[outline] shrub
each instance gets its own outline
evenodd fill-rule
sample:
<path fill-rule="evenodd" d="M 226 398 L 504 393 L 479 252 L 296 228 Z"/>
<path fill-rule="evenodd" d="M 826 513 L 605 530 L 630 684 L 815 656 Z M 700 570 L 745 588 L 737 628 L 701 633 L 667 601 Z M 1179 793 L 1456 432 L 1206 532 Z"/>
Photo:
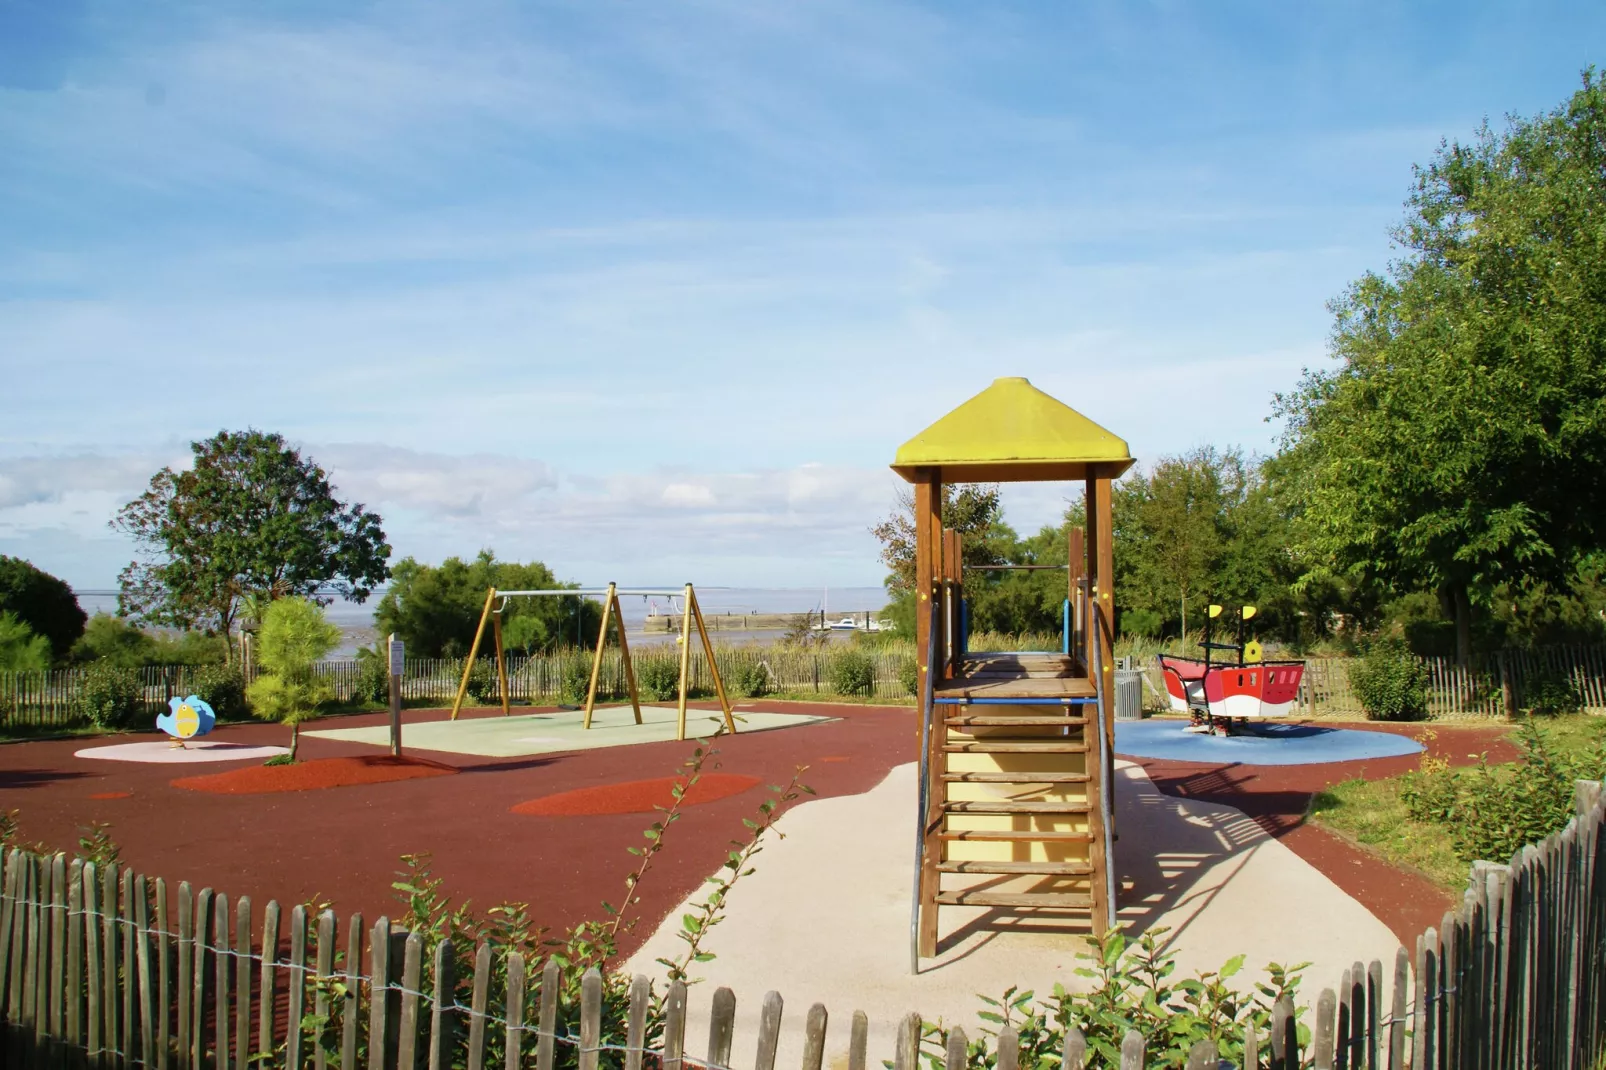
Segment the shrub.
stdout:
<path fill-rule="evenodd" d="M 1476 766 L 1454 771 L 1443 760 L 1423 759 L 1421 771 L 1404 776 L 1400 795 L 1413 819 L 1443 825 L 1461 861 L 1509 859 L 1517 850 L 1563 828 L 1573 813 L 1575 780 L 1599 780 L 1606 775 L 1606 743 L 1597 744 L 1594 750 L 1571 756 L 1554 752 L 1546 735 L 1530 722 L 1521 727 L 1516 740 L 1525 755 L 1522 765 L 1490 766 L 1485 755 Z"/>
<path fill-rule="evenodd" d="M 919 685 L 919 668 L 916 659 L 907 659 L 900 662 L 898 669 L 898 677 L 901 684 L 907 693 L 912 696 L 918 697 Z"/>
<path fill-rule="evenodd" d="M 138 727 L 143 712 L 142 691 L 138 671 L 122 668 L 103 661 L 93 662 L 85 671 L 77 699 L 79 715 L 101 730 L 120 730 Z"/>
<path fill-rule="evenodd" d="M 562 697 L 567 704 L 584 704 L 589 689 L 592 664 L 592 657 L 573 656 L 564 658 L 560 668 L 560 688 Z M 598 697 L 605 697 L 605 681 L 599 678 L 598 689 Z"/>
<path fill-rule="evenodd" d="M 189 692 L 200 698 L 210 706 L 217 718 L 224 720 L 243 719 L 251 715 L 246 699 L 246 684 L 239 668 L 231 665 L 210 665 L 198 667 L 190 675 Z"/>
<path fill-rule="evenodd" d="M 500 702 L 500 687 L 493 657 L 489 659 L 477 657 L 469 676 L 467 694 L 474 700 L 481 703 Z"/>
<path fill-rule="evenodd" d="M 1370 720 L 1405 721 L 1423 719 L 1427 713 L 1427 668 L 1396 639 L 1376 642 L 1366 654 L 1350 666 L 1349 678 L 1352 689 Z"/>
<path fill-rule="evenodd" d="M 1256 982 L 1248 994 L 1228 982 L 1243 969 L 1245 955 L 1230 958 L 1219 970 L 1173 980 L 1178 968 L 1172 942 L 1160 942 L 1167 929 L 1158 926 L 1132 941 L 1115 929 L 1094 940 L 1095 953 L 1078 955 L 1086 964 L 1074 972 L 1089 981 L 1086 992 L 1070 992 L 1058 982 L 1047 999 L 1011 987 L 998 999 L 980 997 L 987 1008 L 977 1015 L 985 1024 L 970 1038 L 963 1066 L 983 1070 L 998 1067 L 997 1035 L 1005 1024 L 1017 1029 L 1019 1067 L 1059 1067 L 1067 1030 L 1073 1023 L 1085 1034 L 1089 1066 L 1124 1066 L 1121 1050 L 1126 1031 L 1134 1029 L 1147 1038 L 1147 1066 L 1199 1065 L 1190 1056 L 1193 1046 L 1204 1040 L 1217 1047 L 1224 1065 L 1242 1065 L 1244 1028 L 1251 1023 L 1262 1038 L 1269 1032 L 1277 1002 L 1295 1003 L 1306 963 L 1286 967 L 1272 962 L 1266 966 L 1267 980 Z M 949 1034 L 943 1023 L 924 1023 L 920 1042 L 926 1067 L 953 1066 L 945 1057 Z M 1310 1045 L 1311 1029 L 1299 1021 L 1306 1008 L 1298 1007 L 1293 1015 L 1300 1047 Z"/>
<path fill-rule="evenodd" d="M 1584 707 L 1583 697 L 1570 675 L 1549 666 L 1544 666 L 1521 682 L 1520 688 L 1521 706 L 1533 715 L 1550 716 L 1580 712 Z"/>
<path fill-rule="evenodd" d="M 652 701 L 662 701 L 677 697 L 679 682 L 679 665 L 674 659 L 662 657 L 651 657 L 636 663 L 635 670 L 638 687 L 644 697 Z"/>
<path fill-rule="evenodd" d="M 840 695 L 868 695 L 873 692 L 874 680 L 874 662 L 868 655 L 856 650 L 847 650 L 838 655 L 832 663 L 829 676 L 833 689 Z"/>
<path fill-rule="evenodd" d="M 760 660 L 742 665 L 735 673 L 732 680 L 732 686 L 737 693 L 748 698 L 758 698 L 770 692 L 771 686 L 770 670 L 766 662 Z"/>
<path fill-rule="evenodd" d="M 359 648 L 356 657 L 356 677 L 352 691 L 352 701 L 368 703 L 389 703 L 389 675 L 388 652 L 381 644 L 377 643 L 372 647 Z"/>

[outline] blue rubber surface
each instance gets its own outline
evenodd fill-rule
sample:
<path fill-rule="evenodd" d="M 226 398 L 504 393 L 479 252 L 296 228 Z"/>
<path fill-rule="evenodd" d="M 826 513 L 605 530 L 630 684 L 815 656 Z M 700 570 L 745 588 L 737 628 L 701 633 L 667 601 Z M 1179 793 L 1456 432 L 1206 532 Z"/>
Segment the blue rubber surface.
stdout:
<path fill-rule="evenodd" d="M 1349 729 L 1327 728 L 1309 724 L 1251 723 L 1238 734 L 1227 737 L 1183 731 L 1188 721 L 1177 719 L 1116 722 L 1115 752 L 1123 756 L 1215 764 L 1280 765 L 1320 764 L 1411 755 L 1425 749 L 1415 739 L 1398 734 Z"/>

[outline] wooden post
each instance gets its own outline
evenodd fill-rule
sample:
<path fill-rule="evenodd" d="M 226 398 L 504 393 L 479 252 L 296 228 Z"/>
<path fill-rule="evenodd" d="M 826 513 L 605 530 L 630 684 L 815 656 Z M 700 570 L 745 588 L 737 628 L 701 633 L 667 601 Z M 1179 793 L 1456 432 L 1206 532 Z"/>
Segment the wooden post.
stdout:
<path fill-rule="evenodd" d="M 598 686 L 608 627 L 617 601 L 616 582 L 609 582 L 604 603 L 603 614 L 597 640 L 584 708 L 583 727 L 588 730 L 591 726 L 596 693 Z M 620 626 L 622 632 L 623 626 L 622 620 Z"/>
<path fill-rule="evenodd" d="M 690 681 L 690 648 L 693 587 L 688 582 L 684 588 L 683 596 L 684 602 L 681 638 L 678 703 L 677 710 L 677 740 L 685 740 L 688 692 Z"/>
<path fill-rule="evenodd" d="M 916 564 L 916 652 L 920 695 L 942 678 L 942 662 L 929 663 L 933 642 L 940 659 L 945 648 L 942 615 L 932 611 L 940 595 L 942 482 L 939 470 L 926 470 L 915 487 Z M 920 711 L 925 720 L 927 751 L 924 758 L 928 773 L 926 814 L 921 815 L 923 837 L 919 881 L 919 925 L 917 951 L 923 957 L 935 956 L 939 934 L 937 896 L 941 843 L 938 837 L 944 800 L 943 784 L 940 775 L 945 729 L 934 704 Z"/>
<path fill-rule="evenodd" d="M 453 703 L 450 719 L 456 720 L 466 693 L 471 673 L 479 647 L 496 595 L 496 589 L 492 586 L 488 591 L 481 617 L 470 652 L 465 664 L 460 685 Z"/>
<path fill-rule="evenodd" d="M 506 668 L 506 660 L 502 634 L 502 612 L 497 612 L 492 615 L 493 630 L 500 697 L 503 715 L 510 716 L 510 696 L 509 683 Z"/>
<path fill-rule="evenodd" d="M 402 751 L 401 696 L 404 653 L 393 632 L 387 640 L 387 666 L 389 681 L 390 719 L 390 739 L 392 756 L 400 758 Z"/>
<path fill-rule="evenodd" d="M 959 532 L 941 528 L 942 556 L 940 572 L 942 578 L 941 589 L 945 602 L 944 623 L 947 655 L 944 660 L 943 679 L 953 679 L 962 675 L 963 595 L 962 566 L 962 540 Z"/>
<path fill-rule="evenodd" d="M 701 611 L 692 587 L 689 583 L 687 587 L 689 604 L 695 620 L 705 656 L 722 710 L 726 728 L 732 734 L 736 733 L 731 707 L 715 659 L 714 652 Z"/>
<path fill-rule="evenodd" d="M 1092 894 L 1092 926 L 1096 933 L 1108 929 L 1116 917 L 1119 904 L 1107 901 L 1110 882 L 1105 875 L 1115 862 L 1105 849 L 1105 829 L 1112 841 L 1115 837 L 1114 812 L 1103 812 L 1103 785 L 1110 784 L 1113 794 L 1114 700 L 1113 623 L 1113 559 L 1111 479 L 1094 477 L 1086 480 L 1087 557 L 1090 595 L 1086 617 L 1088 650 L 1086 662 L 1090 677 L 1096 665 L 1101 679 L 1095 681 L 1099 691 L 1103 726 L 1103 745 L 1098 759 L 1097 779 L 1088 781 L 1089 806 L 1098 808 L 1098 829 L 1090 822 L 1089 829 L 1094 835 L 1089 857 L 1095 861 L 1090 890 Z M 1090 763 L 1095 759 L 1091 747 L 1087 755 Z M 1087 727 L 1098 732 L 1097 722 Z"/>
<path fill-rule="evenodd" d="M 1067 649 L 1078 656 L 1085 656 L 1085 647 L 1075 640 L 1084 635 L 1086 610 L 1084 602 L 1083 584 L 1087 563 L 1083 528 L 1069 527 L 1067 531 L 1068 564 L 1067 575 L 1067 596 L 1072 608 L 1071 622 L 1072 634 L 1067 640 Z"/>
<path fill-rule="evenodd" d="M 613 601 L 614 615 L 617 623 L 621 661 L 629 695 L 634 713 L 635 723 L 639 725 L 643 723 L 638 689 L 628 646 L 625 624 L 620 604 L 616 595 Z"/>

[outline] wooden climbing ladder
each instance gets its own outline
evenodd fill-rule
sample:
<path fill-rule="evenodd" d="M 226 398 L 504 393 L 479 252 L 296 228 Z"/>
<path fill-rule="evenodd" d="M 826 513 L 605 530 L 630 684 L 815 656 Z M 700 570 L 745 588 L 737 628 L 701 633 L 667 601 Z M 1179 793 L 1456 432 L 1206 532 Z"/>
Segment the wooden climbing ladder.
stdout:
<path fill-rule="evenodd" d="M 939 952 L 943 907 L 985 908 L 984 922 L 1086 934 L 1107 931 L 1116 915 L 1113 845 L 1113 559 L 1110 524 L 1112 483 L 1131 463 L 1125 443 L 1020 379 L 1002 379 L 901 448 L 894 469 L 914 484 L 921 746 L 915 877 L 911 924 L 911 969 Z M 946 483 L 1068 479 L 1085 482 L 1087 530 L 1068 531 L 1066 564 L 1005 567 L 1064 568 L 1068 577 L 1065 639 L 1059 651 L 976 653 L 966 650 L 963 546 L 959 534 L 943 528 L 941 511 Z"/>

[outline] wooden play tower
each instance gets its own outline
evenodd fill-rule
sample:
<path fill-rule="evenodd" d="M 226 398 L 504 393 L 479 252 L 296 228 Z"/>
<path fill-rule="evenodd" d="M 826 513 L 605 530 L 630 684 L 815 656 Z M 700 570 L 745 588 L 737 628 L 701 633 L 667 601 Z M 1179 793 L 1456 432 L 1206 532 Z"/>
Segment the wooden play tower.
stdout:
<path fill-rule="evenodd" d="M 941 906 L 980 906 L 1036 929 L 1048 924 L 1101 933 L 1114 921 L 1116 906 L 1112 863 L 1113 623 L 1112 483 L 1134 463 L 1125 442 L 1021 378 L 1002 378 L 898 448 L 893 469 L 915 487 L 917 638 L 921 727 L 917 873 L 911 924 L 911 968 L 937 953 Z M 1059 652 L 967 653 L 962 548 L 959 533 L 943 528 L 941 512 L 944 485 L 1028 481 L 1085 481 L 1087 529 L 1068 532 L 1065 632 Z"/>

